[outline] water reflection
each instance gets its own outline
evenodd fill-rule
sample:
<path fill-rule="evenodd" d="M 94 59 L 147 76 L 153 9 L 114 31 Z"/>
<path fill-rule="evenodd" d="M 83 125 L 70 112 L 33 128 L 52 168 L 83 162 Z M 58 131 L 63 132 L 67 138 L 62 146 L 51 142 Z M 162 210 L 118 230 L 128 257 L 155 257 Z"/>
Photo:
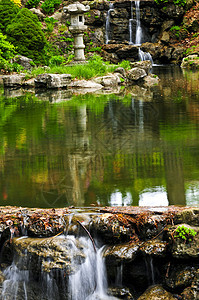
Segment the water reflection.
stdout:
<path fill-rule="evenodd" d="M 68 92 L 39 93 L 38 97 L 31 93 L 13 98 L 7 92 L 1 97 L 0 108 L 0 205 L 15 205 L 35 207 L 61 207 L 71 205 L 79 206 L 102 205 L 165 205 L 171 204 L 184 205 L 199 205 L 199 146 L 199 111 L 198 72 L 183 72 L 178 69 L 156 67 L 154 71 L 161 79 L 161 85 L 148 91 L 138 87 L 133 87 L 130 93 L 118 95 L 83 95 L 73 96 Z M 59 98 L 68 100 L 64 102 L 59 102 Z"/>

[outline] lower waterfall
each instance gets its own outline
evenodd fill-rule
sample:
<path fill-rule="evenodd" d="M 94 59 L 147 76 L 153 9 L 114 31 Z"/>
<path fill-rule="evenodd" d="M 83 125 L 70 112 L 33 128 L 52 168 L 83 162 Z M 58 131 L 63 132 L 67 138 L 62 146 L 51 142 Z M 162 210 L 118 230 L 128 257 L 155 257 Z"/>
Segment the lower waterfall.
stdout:
<path fill-rule="evenodd" d="M 2 300 L 66 300 L 113 300 L 118 298 L 108 295 L 107 290 L 108 286 L 105 262 L 103 256 L 104 246 L 94 248 L 91 240 L 87 237 L 81 237 L 77 238 L 71 235 L 66 236 L 62 235 L 60 239 L 67 240 L 67 246 L 68 260 L 66 265 L 69 264 L 71 268 L 62 270 L 56 269 L 51 269 L 51 271 L 44 271 L 45 263 L 42 262 L 43 257 L 36 262 L 34 256 L 29 253 L 25 250 L 24 255 L 20 256 L 16 254 L 11 265 L 5 269 L 3 274 L 5 278 L 2 288 Z M 49 262 L 51 259 L 46 252 L 45 260 Z M 22 239 L 26 244 L 26 238 Z M 38 246 L 37 251 L 40 251 Z M 49 238 L 49 244 L 51 241 Z M 40 243 L 38 239 L 38 244 Z"/>

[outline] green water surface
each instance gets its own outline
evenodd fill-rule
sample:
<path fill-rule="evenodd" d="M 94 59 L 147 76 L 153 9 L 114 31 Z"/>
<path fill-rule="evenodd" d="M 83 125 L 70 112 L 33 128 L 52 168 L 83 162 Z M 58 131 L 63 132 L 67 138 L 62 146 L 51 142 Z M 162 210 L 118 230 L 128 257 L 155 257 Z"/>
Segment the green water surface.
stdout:
<path fill-rule="evenodd" d="M 104 205 L 192 205 L 199 206 L 199 72 L 183 71 L 179 68 L 165 67 L 154 67 L 153 73 L 157 74 L 161 80 L 159 85 L 148 90 L 143 88 L 135 87 L 128 91 L 124 89 L 116 94 L 103 94 L 71 95 L 70 91 L 36 91 L 36 95 L 31 92 L 21 95 L 21 91 L 1 90 L 0 99 L 0 205 L 12 205 L 34 207 L 52 207 Z"/>

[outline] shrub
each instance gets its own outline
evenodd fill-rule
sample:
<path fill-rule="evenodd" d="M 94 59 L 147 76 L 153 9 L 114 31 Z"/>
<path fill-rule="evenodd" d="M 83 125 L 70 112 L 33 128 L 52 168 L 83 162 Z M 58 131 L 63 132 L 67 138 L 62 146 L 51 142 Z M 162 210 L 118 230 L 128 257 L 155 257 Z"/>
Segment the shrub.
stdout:
<path fill-rule="evenodd" d="M 41 7 L 45 14 L 49 14 L 48 15 L 53 13 L 55 9 L 55 8 L 59 7 L 60 3 L 61 5 L 62 0 L 46 0 L 41 6 Z"/>
<path fill-rule="evenodd" d="M 28 0 L 25 5 L 26 5 L 27 8 L 34 8 L 38 6 L 40 2 L 40 0 Z"/>
<path fill-rule="evenodd" d="M 45 63 L 46 57 L 45 47 L 47 44 L 44 34 L 42 31 L 40 21 L 39 23 L 38 17 L 26 8 L 22 8 L 15 17 L 10 25 L 8 25 L 6 31 L 9 36 L 9 40 L 13 43 L 16 48 L 17 52 L 23 55 L 33 59 L 37 63 Z"/>
<path fill-rule="evenodd" d="M 7 37 L 0 32 L 0 58 L 5 58 L 3 59 L 9 60 L 13 57 L 15 53 L 15 49 L 14 45 L 13 45 L 9 42 L 7 41 Z"/>
<path fill-rule="evenodd" d="M 10 24 L 15 17 L 19 11 L 20 10 L 18 6 L 13 2 L 9 0 L 1 0 L 0 3 L 0 28 L 4 34 L 6 30 L 6 27 Z"/>

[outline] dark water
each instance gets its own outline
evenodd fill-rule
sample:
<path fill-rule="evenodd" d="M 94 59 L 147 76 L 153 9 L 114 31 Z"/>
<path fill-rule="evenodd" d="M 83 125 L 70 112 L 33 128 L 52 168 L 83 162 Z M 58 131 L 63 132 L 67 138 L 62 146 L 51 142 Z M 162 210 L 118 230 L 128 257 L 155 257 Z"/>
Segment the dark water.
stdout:
<path fill-rule="evenodd" d="M 12 205 L 34 207 L 61 207 L 71 205 L 77 206 L 104 205 L 194 205 L 199 206 L 199 72 L 182 72 L 179 68 L 163 67 L 155 67 L 153 73 L 157 74 L 162 79 L 160 85 L 150 90 L 135 87 L 129 92 L 123 91 L 117 95 L 76 95 L 71 98 L 68 92 L 63 95 L 60 91 L 35 95 L 29 92 L 23 96 L 13 97 L 20 91 L 1 91 L 0 102 L 0 205 Z M 65 101 L 59 102 L 61 96 Z"/>

